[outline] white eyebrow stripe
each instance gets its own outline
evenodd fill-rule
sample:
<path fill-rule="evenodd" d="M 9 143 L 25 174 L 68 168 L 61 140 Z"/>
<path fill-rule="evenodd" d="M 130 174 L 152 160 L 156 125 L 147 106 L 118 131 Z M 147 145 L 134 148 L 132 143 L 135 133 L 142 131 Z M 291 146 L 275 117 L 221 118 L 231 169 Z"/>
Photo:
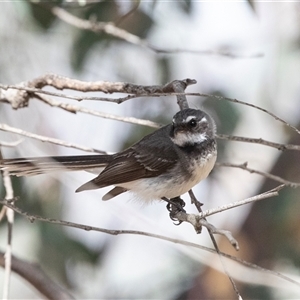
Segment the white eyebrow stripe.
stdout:
<path fill-rule="evenodd" d="M 187 123 L 191 120 L 194 119 L 196 119 L 196 116 L 189 116 L 183 121 Z"/>
<path fill-rule="evenodd" d="M 200 121 L 200 123 L 207 123 L 207 121 L 206 117 L 203 117 Z"/>

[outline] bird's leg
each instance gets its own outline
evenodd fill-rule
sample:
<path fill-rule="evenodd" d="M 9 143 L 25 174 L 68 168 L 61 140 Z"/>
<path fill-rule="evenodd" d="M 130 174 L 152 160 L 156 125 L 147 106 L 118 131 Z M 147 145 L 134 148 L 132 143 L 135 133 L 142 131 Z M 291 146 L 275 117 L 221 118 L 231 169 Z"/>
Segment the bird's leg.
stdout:
<path fill-rule="evenodd" d="M 172 221 L 178 221 L 178 223 L 174 225 L 179 225 L 183 222 L 178 220 L 176 217 L 176 213 L 177 214 L 180 212 L 186 212 L 183 207 L 185 206 L 185 202 L 179 197 L 177 197 L 170 199 L 163 197 L 162 199 L 168 203 L 166 207 L 169 212 L 169 215 Z"/>

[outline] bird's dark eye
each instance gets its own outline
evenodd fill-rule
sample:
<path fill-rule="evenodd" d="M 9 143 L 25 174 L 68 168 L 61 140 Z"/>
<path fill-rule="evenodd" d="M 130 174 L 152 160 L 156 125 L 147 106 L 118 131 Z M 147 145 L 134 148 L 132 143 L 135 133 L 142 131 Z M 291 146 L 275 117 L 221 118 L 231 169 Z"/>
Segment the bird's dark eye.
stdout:
<path fill-rule="evenodd" d="M 194 127 L 198 124 L 197 123 L 196 119 L 191 119 L 188 123 L 188 124 L 190 127 Z"/>

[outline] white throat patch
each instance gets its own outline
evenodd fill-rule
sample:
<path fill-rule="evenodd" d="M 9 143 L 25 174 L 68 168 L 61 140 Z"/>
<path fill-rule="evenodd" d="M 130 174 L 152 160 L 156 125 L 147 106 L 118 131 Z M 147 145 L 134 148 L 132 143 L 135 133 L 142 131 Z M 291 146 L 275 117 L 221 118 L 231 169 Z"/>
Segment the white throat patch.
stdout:
<path fill-rule="evenodd" d="M 187 145 L 192 145 L 202 143 L 203 141 L 207 140 L 207 137 L 205 133 L 193 133 L 195 134 L 184 132 L 178 132 L 172 140 L 175 144 L 181 147 Z"/>

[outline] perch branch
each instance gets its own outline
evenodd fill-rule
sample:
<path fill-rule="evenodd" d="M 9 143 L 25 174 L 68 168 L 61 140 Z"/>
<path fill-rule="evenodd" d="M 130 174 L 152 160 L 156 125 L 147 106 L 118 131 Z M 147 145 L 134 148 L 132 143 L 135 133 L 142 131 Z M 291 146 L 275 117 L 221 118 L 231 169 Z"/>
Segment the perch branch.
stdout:
<path fill-rule="evenodd" d="M 181 222 L 187 222 L 194 226 L 196 233 L 201 233 L 202 227 L 203 226 L 207 228 L 212 234 L 217 234 L 222 235 L 228 239 L 228 240 L 231 244 L 236 250 L 239 250 L 239 246 L 237 241 L 232 235 L 230 231 L 222 230 L 223 229 L 218 229 L 211 224 L 209 223 L 198 215 L 192 214 L 188 214 L 184 212 L 180 211 L 174 215 L 174 218 Z"/>
<path fill-rule="evenodd" d="M 17 213 L 28 219 L 30 222 L 39 221 L 69 227 L 75 228 L 87 231 L 93 231 L 105 233 L 113 235 L 129 234 L 145 236 L 148 237 L 163 240 L 171 243 L 178 244 L 203 250 L 212 253 L 216 253 L 215 250 L 201 245 L 186 241 L 165 236 L 141 231 L 129 230 L 110 230 L 71 222 L 53 219 L 32 215 L 11 204 L 10 201 L 4 200 L 0 200 L 0 204 L 4 205 L 12 209 Z M 222 256 L 251 268 L 264 272 L 265 272 L 289 282 L 296 285 L 300 287 L 300 283 L 293 279 L 289 277 L 278 272 L 266 269 L 241 259 L 223 252 L 218 253 Z"/>

